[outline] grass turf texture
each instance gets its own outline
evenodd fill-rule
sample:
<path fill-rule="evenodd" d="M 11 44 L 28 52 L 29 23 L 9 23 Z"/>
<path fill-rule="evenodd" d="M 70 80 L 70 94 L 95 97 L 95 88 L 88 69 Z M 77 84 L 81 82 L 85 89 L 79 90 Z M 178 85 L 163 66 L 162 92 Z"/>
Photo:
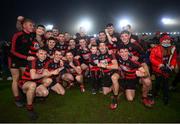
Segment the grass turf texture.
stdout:
<path fill-rule="evenodd" d="M 179 96 L 180 91 L 178 86 L 178 91 L 174 92 L 170 92 L 171 99 L 169 105 L 165 106 L 162 101 L 162 95 L 157 99 L 155 99 L 155 105 L 150 109 L 144 107 L 141 102 L 140 88 L 139 87 L 136 93 L 136 97 L 134 102 L 127 102 L 124 95 L 120 96 L 118 108 L 114 111 L 109 109 L 109 105 L 111 101 L 111 95 L 105 96 L 99 93 L 93 96 L 90 91 L 90 86 L 91 85 L 87 84 L 87 89 L 85 93 L 81 93 L 78 87 L 74 87 L 66 92 L 65 96 L 62 96 L 52 93 L 51 92 L 46 101 L 42 102 L 37 101 L 34 105 L 35 109 L 39 116 L 36 122 L 92 122 L 90 123 L 97 122 L 104 122 L 108 123 L 115 122 L 113 123 L 120 122 L 176 122 L 180 122 L 180 94 Z M 31 122 L 27 116 L 26 109 L 22 108 L 18 108 L 14 105 L 11 89 L 11 82 L 7 81 L 0 81 L 0 122 Z"/>

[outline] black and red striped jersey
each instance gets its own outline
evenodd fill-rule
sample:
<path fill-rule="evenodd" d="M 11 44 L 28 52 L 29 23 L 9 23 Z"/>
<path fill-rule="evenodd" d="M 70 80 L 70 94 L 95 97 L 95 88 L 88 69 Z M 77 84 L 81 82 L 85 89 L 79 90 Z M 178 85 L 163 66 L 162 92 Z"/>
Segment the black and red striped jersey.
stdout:
<path fill-rule="evenodd" d="M 90 71 L 97 71 L 101 69 L 97 66 L 99 62 L 99 56 L 96 54 L 91 54 L 90 57 L 90 62 L 89 63 L 90 67 Z"/>
<path fill-rule="evenodd" d="M 56 49 L 54 48 L 50 49 L 46 46 L 45 48 L 47 52 L 47 55 L 48 59 L 51 58 L 51 55 L 52 57 Z"/>
<path fill-rule="evenodd" d="M 64 66 L 67 72 L 71 73 L 72 74 L 77 74 L 77 73 L 70 65 L 70 61 L 64 61 Z M 73 59 L 72 64 L 73 62 L 74 66 L 80 66 L 80 64 L 79 60 L 75 59 Z"/>
<path fill-rule="evenodd" d="M 117 49 L 117 43 L 118 41 L 114 42 L 113 43 L 113 44 L 108 43 L 107 46 L 109 50 L 111 50 L 116 51 Z"/>
<path fill-rule="evenodd" d="M 35 37 L 34 38 L 34 34 L 33 36 L 31 32 L 30 34 L 23 32 L 25 31 L 22 31 L 15 33 L 12 39 L 11 49 L 11 53 L 13 57 L 14 56 L 20 59 L 26 60 L 29 54 L 29 51 L 31 44 Z"/>
<path fill-rule="evenodd" d="M 35 69 L 37 74 L 42 74 L 44 69 L 45 69 L 46 59 L 45 61 L 41 61 L 38 59 L 36 59 L 32 61 L 29 61 L 27 66 L 26 67 L 25 71 L 22 76 L 22 80 L 35 81 L 31 79 L 30 72 L 31 69 Z M 40 79 L 35 79 L 38 80 Z"/>
<path fill-rule="evenodd" d="M 130 42 L 127 44 L 126 45 L 121 42 L 121 43 L 118 44 L 118 49 L 119 49 L 123 47 L 129 48 L 128 49 L 130 53 L 130 56 L 135 56 L 139 57 L 140 61 L 144 61 L 144 59 L 145 51 L 143 49 L 137 42 L 133 43 Z"/>
<path fill-rule="evenodd" d="M 78 54 L 81 58 L 80 59 L 81 63 L 89 64 L 87 63 L 89 63 L 89 59 L 91 54 L 90 50 L 88 48 L 84 49 L 80 47 L 77 52 L 77 56 Z"/>
<path fill-rule="evenodd" d="M 69 53 L 70 52 L 74 55 L 72 56 L 77 56 L 77 48 L 75 47 L 76 48 L 68 49 Z"/>
<path fill-rule="evenodd" d="M 52 71 L 56 69 L 61 67 L 60 64 L 60 62 L 56 62 L 58 63 L 54 62 L 54 59 L 49 59 L 46 63 L 45 67 L 47 68 L 45 69 L 49 69 L 47 70 Z"/>
<path fill-rule="evenodd" d="M 109 50 L 112 50 L 116 52 L 116 51 L 118 47 L 118 42 L 120 41 L 119 37 L 119 33 L 115 32 L 111 35 L 110 35 L 112 39 L 113 44 L 112 45 L 109 41 L 107 45 Z M 116 41 L 113 40 L 116 39 Z"/>
<path fill-rule="evenodd" d="M 57 42 L 55 48 L 59 51 L 61 51 L 61 54 L 64 56 L 66 53 L 68 49 L 68 45 L 65 43 L 61 44 L 60 42 Z"/>
<path fill-rule="evenodd" d="M 105 54 L 101 54 L 100 52 L 99 59 L 99 63 L 102 63 L 106 65 L 111 65 L 112 64 L 112 60 L 116 59 L 114 55 L 115 54 L 109 54 L 107 51 Z M 103 72 L 106 73 L 110 72 L 112 70 L 108 69 L 102 68 Z"/>
<path fill-rule="evenodd" d="M 136 61 L 132 61 L 129 57 L 128 60 L 123 60 L 120 55 L 117 54 L 116 57 L 119 67 L 120 71 L 124 72 L 123 73 L 123 77 L 126 79 L 135 79 L 137 77 L 136 75 L 136 71 L 140 66 L 141 68 L 141 63 Z"/>
<path fill-rule="evenodd" d="M 55 62 L 54 59 L 50 59 L 46 62 L 45 66 L 45 70 L 46 69 L 49 71 L 53 71 L 57 69 L 62 67 L 60 64 L 60 62 Z M 64 69 L 62 69 L 59 74 L 62 74 L 62 72 L 68 72 Z M 59 76 L 60 75 L 52 75 L 51 78 L 55 78 Z"/>

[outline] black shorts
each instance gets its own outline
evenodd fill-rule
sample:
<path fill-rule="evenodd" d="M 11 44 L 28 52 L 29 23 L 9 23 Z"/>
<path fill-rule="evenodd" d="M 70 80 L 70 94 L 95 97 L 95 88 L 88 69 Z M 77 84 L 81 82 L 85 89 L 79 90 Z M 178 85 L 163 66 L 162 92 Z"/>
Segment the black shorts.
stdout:
<path fill-rule="evenodd" d="M 103 87 L 111 87 L 112 86 L 112 82 L 111 77 L 113 74 L 112 72 L 107 72 L 109 73 L 104 73 L 102 77 L 99 79 L 102 86 Z"/>
<path fill-rule="evenodd" d="M 61 78 L 63 74 L 68 73 L 66 69 L 64 69 L 60 71 L 60 72 Z"/>
<path fill-rule="evenodd" d="M 21 67 L 26 67 L 26 66 L 28 63 L 28 61 L 23 59 L 20 59 L 16 57 L 9 57 L 9 61 L 8 59 L 9 63 L 8 61 L 9 65 L 9 68 L 13 68 L 18 69 Z"/>
<path fill-rule="evenodd" d="M 90 71 L 90 78 L 99 79 L 100 77 L 100 71 L 98 70 L 96 71 Z"/>
<path fill-rule="evenodd" d="M 122 79 L 121 78 L 120 83 L 123 88 L 123 89 L 127 90 L 125 89 L 130 89 L 135 90 L 136 89 L 136 85 L 137 85 L 139 80 L 138 79 L 138 78 L 134 79 Z"/>
<path fill-rule="evenodd" d="M 60 82 L 58 82 L 56 77 L 52 77 L 52 83 L 48 86 L 48 90 L 49 90 L 55 85 L 58 83 Z"/>

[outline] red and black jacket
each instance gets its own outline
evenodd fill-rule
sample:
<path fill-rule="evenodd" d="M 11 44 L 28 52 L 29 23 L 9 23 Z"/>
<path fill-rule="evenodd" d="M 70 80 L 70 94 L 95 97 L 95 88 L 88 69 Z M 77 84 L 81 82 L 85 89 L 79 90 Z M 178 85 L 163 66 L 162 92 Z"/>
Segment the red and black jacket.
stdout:
<path fill-rule="evenodd" d="M 23 31 L 22 31 L 15 33 L 12 39 L 11 54 L 12 56 L 20 59 L 26 60 L 29 54 L 29 50 L 32 42 L 34 39 L 34 35 L 28 34 Z"/>
<path fill-rule="evenodd" d="M 31 42 L 31 43 L 29 52 L 28 52 L 30 56 L 32 56 L 36 57 L 36 53 L 40 47 L 40 44 L 39 43 L 36 39 Z"/>
<path fill-rule="evenodd" d="M 171 54 L 172 54 L 172 58 L 170 62 L 170 65 L 168 66 L 173 66 L 175 67 L 177 63 L 177 53 L 175 49 L 174 53 L 170 53 L 170 54 L 165 56 L 163 55 L 165 48 L 164 48 L 160 45 L 157 46 L 153 48 L 152 49 L 150 55 L 150 60 L 152 65 L 152 69 L 154 72 L 155 73 L 159 75 L 162 75 L 166 77 L 169 77 L 169 74 L 165 73 L 164 72 L 160 70 L 159 65 L 162 64 L 168 64 L 168 61 Z M 171 49 L 174 47 L 176 46 L 171 46 L 169 49 L 173 50 Z"/>

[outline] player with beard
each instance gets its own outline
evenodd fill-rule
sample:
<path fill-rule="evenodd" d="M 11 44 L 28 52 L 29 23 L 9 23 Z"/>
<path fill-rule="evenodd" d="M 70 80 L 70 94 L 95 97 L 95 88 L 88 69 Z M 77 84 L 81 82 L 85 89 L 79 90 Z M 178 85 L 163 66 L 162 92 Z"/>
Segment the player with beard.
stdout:
<path fill-rule="evenodd" d="M 81 69 L 79 60 L 75 59 L 72 53 L 68 51 L 66 54 L 66 61 L 64 61 L 64 66 L 67 72 L 68 73 L 64 73 L 62 76 L 62 79 L 65 81 L 67 81 L 69 85 L 68 88 L 69 88 L 74 85 L 74 82 L 77 81 L 77 83 L 78 83 L 80 87 L 80 91 L 82 92 L 86 92 L 85 91 L 83 80 L 82 70 Z"/>
<path fill-rule="evenodd" d="M 72 52 L 73 56 L 76 56 L 77 54 L 77 50 L 76 43 L 74 39 L 70 39 L 69 42 L 68 47 L 68 51 Z"/>
<path fill-rule="evenodd" d="M 85 39 L 83 38 L 79 40 L 79 44 L 80 46 L 78 50 L 77 51 L 77 56 L 75 56 L 75 58 L 80 60 L 81 66 L 81 68 L 85 77 L 87 76 L 89 70 L 88 65 L 89 65 L 90 51 L 87 45 L 87 43 Z"/>
<path fill-rule="evenodd" d="M 119 76 L 119 75 L 113 70 L 118 69 L 118 64 L 116 59 L 114 55 L 113 54 L 109 54 L 108 51 L 107 47 L 105 43 L 101 42 L 100 44 L 99 42 L 99 49 L 100 51 L 98 67 L 101 69 L 101 75 L 100 80 L 102 87 L 104 96 L 105 95 L 106 95 L 112 91 L 113 91 L 113 95 L 112 102 L 110 105 L 110 109 L 114 110 L 115 109 L 116 109 L 118 105 L 118 101 L 117 99 L 119 91 L 119 83 L 118 81 L 120 77 Z"/>
<path fill-rule="evenodd" d="M 28 52 L 30 56 L 32 56 L 36 57 L 36 53 L 41 46 L 42 48 L 45 44 L 45 40 L 43 36 L 45 32 L 45 27 L 42 25 L 38 25 L 35 30 L 35 34 L 33 35 L 35 35 L 35 39 L 32 41 L 29 52 Z"/>
<path fill-rule="evenodd" d="M 107 44 L 108 44 L 108 41 L 105 31 L 100 31 L 98 35 L 97 45 L 98 44 L 99 46 L 99 43 L 103 42 Z"/>
<path fill-rule="evenodd" d="M 57 38 L 58 42 L 56 44 L 55 48 L 60 51 L 61 51 L 62 55 L 65 56 L 66 51 L 67 53 L 68 46 L 65 42 L 65 38 L 63 33 L 60 33 Z"/>
<path fill-rule="evenodd" d="M 57 50 L 56 49 L 53 56 L 55 56 L 47 62 L 46 61 L 45 69 L 46 69 L 51 73 L 53 71 L 57 71 L 58 73 L 58 75 L 54 75 L 49 78 L 52 78 L 53 81 L 50 87 L 49 88 L 58 94 L 63 95 L 65 94 L 65 90 L 61 84 L 62 83 L 61 81 L 61 77 L 65 71 L 64 68 L 62 58 L 61 52 Z"/>
<path fill-rule="evenodd" d="M 47 41 L 47 46 L 45 48 L 47 51 L 47 59 L 51 59 L 55 56 L 53 56 L 56 49 L 55 47 L 56 43 L 56 39 L 52 37 L 50 37 Z"/>
<path fill-rule="evenodd" d="M 109 41 L 107 47 L 108 45 L 108 49 L 113 51 L 113 53 L 116 53 L 117 49 L 117 45 L 119 41 L 120 43 L 119 34 L 116 32 L 115 31 L 114 27 L 112 23 L 110 23 L 106 25 L 106 27 L 105 31 L 108 41 Z"/>

